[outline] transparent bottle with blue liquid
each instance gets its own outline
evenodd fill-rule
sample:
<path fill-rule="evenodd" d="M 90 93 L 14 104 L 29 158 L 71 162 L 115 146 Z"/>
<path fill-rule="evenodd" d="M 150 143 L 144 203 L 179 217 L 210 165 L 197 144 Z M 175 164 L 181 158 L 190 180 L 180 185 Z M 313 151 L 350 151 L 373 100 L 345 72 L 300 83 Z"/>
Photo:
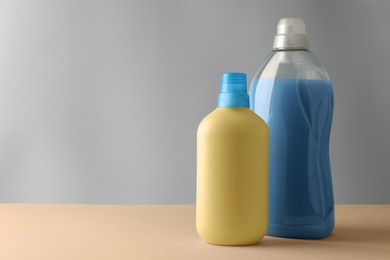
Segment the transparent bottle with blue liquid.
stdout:
<path fill-rule="evenodd" d="M 334 204 L 329 151 L 330 132 L 332 123 L 334 100 L 332 84 L 327 73 L 319 64 L 313 53 L 308 50 L 308 42 L 303 19 L 286 18 L 280 20 L 274 42 L 273 50 L 256 74 L 252 81 L 249 93 L 251 109 L 255 112 L 267 123 L 270 133 L 269 198 L 269 220 L 267 235 L 280 237 L 299 238 L 322 238 L 328 236 L 334 228 Z"/>

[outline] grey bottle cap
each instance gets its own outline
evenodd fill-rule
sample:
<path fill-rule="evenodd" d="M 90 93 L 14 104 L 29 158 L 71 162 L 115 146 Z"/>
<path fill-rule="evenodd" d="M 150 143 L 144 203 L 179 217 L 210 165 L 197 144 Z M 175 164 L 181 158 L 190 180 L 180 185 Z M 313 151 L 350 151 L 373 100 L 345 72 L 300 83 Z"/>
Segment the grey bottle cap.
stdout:
<path fill-rule="evenodd" d="M 279 21 L 277 28 L 277 34 L 274 39 L 273 49 L 276 50 L 299 49 L 308 49 L 308 40 L 306 34 L 305 25 L 302 19 L 298 18 L 284 18 Z"/>

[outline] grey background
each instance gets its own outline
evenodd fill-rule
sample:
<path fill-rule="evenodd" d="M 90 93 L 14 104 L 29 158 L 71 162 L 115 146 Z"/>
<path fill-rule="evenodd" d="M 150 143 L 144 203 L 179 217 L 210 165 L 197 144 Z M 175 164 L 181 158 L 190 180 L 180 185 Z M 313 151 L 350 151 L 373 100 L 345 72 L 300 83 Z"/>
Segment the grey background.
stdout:
<path fill-rule="evenodd" d="M 223 71 L 247 72 L 250 79 L 271 48 L 278 20 L 283 17 L 303 17 L 306 23 L 311 50 L 315 52 L 333 80 L 335 93 L 335 111 L 331 145 L 331 156 L 336 203 L 390 203 L 390 137 L 390 85 L 390 1 L 186 1 L 36 1 L 0 1 L 0 202 L 79 203 L 195 203 L 196 128 L 202 118 L 216 107 L 220 76 Z"/>

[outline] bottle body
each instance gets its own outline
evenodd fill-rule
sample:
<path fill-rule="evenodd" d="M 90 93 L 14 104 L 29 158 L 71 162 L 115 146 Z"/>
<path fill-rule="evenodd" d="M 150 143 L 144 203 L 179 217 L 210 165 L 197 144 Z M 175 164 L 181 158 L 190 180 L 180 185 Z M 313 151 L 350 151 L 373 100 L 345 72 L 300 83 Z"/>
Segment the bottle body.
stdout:
<path fill-rule="evenodd" d="M 266 234 L 268 213 L 268 165 L 269 133 L 265 122 L 248 108 L 237 108 L 219 107 L 210 114 L 200 123 L 197 134 L 197 172 L 196 225 L 198 233 L 203 240 L 211 244 L 228 245 L 244 245 L 255 244 Z"/>
<path fill-rule="evenodd" d="M 251 84 L 250 95 L 251 109 L 257 113 L 268 125 L 270 133 L 270 161 L 269 184 L 269 224 L 267 234 L 274 236 L 298 238 L 321 238 L 330 234 L 334 227 L 334 206 L 329 151 L 330 134 L 333 112 L 333 93 L 332 84 L 325 70 L 320 67 L 314 55 L 308 50 L 281 50 L 273 51 L 266 62 L 260 69 Z"/>

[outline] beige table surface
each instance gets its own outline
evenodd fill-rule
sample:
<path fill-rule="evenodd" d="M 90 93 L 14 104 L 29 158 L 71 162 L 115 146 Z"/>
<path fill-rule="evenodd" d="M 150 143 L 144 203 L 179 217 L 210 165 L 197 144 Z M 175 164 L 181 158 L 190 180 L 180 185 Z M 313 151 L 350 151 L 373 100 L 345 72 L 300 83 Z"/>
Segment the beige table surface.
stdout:
<path fill-rule="evenodd" d="M 53 260 L 64 259 L 94 259 L 194 259 L 206 260 L 233 259 L 243 260 L 260 259 L 376 259 L 390 259 L 390 205 L 336 205 L 336 227 L 332 235 L 323 240 L 303 240 L 266 237 L 257 245 L 240 247 L 214 246 L 204 243 L 197 235 L 195 228 L 195 205 L 79 205 L 35 204 L 0 204 L 0 260 L 15 259 L 49 259 Z"/>

